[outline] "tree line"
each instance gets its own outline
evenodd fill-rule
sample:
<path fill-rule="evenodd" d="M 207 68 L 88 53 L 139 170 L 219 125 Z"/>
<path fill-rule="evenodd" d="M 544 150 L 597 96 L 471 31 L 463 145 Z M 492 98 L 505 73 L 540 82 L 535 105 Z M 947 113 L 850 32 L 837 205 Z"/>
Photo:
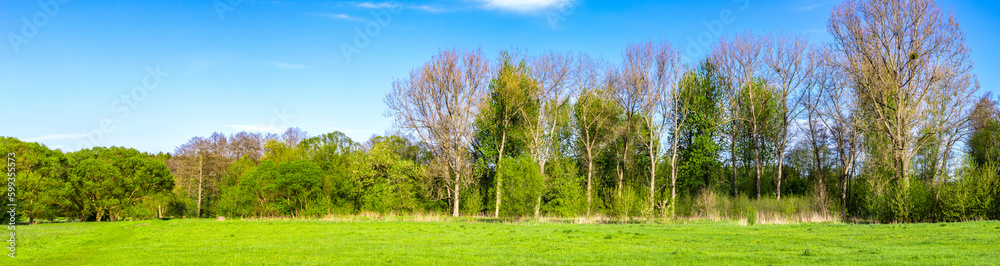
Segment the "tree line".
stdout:
<path fill-rule="evenodd" d="M 247 217 L 320 216 L 328 214 L 431 212 L 498 217 L 585 216 L 644 217 L 704 216 L 705 201 L 715 194 L 744 201 L 808 202 L 804 208 L 838 217 L 889 222 L 953 221 L 1000 218 L 1000 110 L 990 94 L 981 95 L 958 21 L 931 0 L 851 0 L 836 6 L 828 23 L 831 43 L 810 43 L 805 36 L 788 33 L 743 33 L 721 38 L 699 62 L 682 62 L 679 48 L 664 40 L 630 44 L 615 63 L 584 54 L 552 51 L 530 56 L 520 51 L 501 51 L 492 62 L 479 50 L 444 50 L 394 83 L 384 100 L 396 132 L 359 143 L 338 132 L 312 136 L 294 127 L 279 135 L 244 132 L 193 138 L 170 154 L 146 154 L 127 148 L 98 148 L 66 153 L 10 138 L 2 138 L 2 152 L 16 151 L 24 163 L 18 175 L 23 218 L 49 220 L 65 217 L 80 220 L 229 216 Z"/>

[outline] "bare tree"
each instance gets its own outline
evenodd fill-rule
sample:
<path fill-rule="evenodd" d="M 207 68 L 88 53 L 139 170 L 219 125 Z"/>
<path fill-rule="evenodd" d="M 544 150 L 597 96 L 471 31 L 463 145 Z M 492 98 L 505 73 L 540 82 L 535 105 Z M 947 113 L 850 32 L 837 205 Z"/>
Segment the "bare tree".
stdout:
<path fill-rule="evenodd" d="M 226 141 L 223 135 L 215 133 L 209 139 L 198 137 L 193 138 L 188 142 L 176 148 L 174 156 L 170 160 L 168 164 L 177 181 L 177 189 L 194 198 L 197 205 L 196 216 L 201 218 L 203 202 L 216 192 L 216 188 L 231 160 L 223 153 Z"/>
<path fill-rule="evenodd" d="M 619 99 L 625 99 L 623 103 L 635 101 L 639 118 L 648 130 L 648 136 L 644 136 L 644 145 L 649 153 L 650 167 L 650 187 L 649 202 L 650 214 L 655 205 L 656 167 L 661 149 L 661 142 L 668 118 L 672 113 L 671 97 L 674 97 L 678 86 L 678 80 L 681 71 L 679 51 L 673 48 L 669 42 L 654 43 L 648 42 L 628 46 L 625 54 L 625 58 L 620 77 L 621 87 Z M 672 184 L 674 184 L 675 176 L 672 175 Z M 677 126 L 675 119 L 674 129 L 676 132 Z"/>
<path fill-rule="evenodd" d="M 424 142 L 429 144 L 434 155 L 444 161 L 450 177 L 445 180 L 448 185 L 449 193 L 453 201 L 452 216 L 459 216 L 460 190 L 462 183 L 467 181 L 461 178 L 469 173 L 470 165 L 470 145 L 474 129 L 474 120 L 479 111 L 477 107 L 481 100 L 488 68 L 480 50 L 466 51 L 453 50 L 442 51 L 423 67 L 413 70 L 408 78 L 396 80 L 393 84 L 393 88 L 386 97 L 385 101 L 388 107 L 387 116 L 393 117 L 395 126 L 405 131 L 415 132 Z"/>
<path fill-rule="evenodd" d="M 877 157 L 891 159 L 889 169 L 895 172 L 891 179 L 902 183 L 903 191 L 907 190 L 911 158 L 928 139 L 915 136 L 914 131 L 926 117 L 931 117 L 936 110 L 948 113 L 962 111 L 953 108 L 941 110 L 932 106 L 938 97 L 964 93 L 971 85 L 971 64 L 966 47 L 964 35 L 953 15 L 944 13 L 932 0 L 851 0 L 835 8 L 829 23 L 829 30 L 835 41 L 835 47 L 845 58 L 843 67 L 852 79 L 859 107 L 866 119 L 864 130 L 869 133 L 886 139 L 887 145 L 876 143 L 874 139 L 866 139 L 870 150 L 877 152 Z M 947 113 L 938 117 L 951 117 Z"/>
<path fill-rule="evenodd" d="M 670 178 L 671 195 L 669 204 L 664 212 L 671 217 L 676 216 L 676 186 L 678 166 L 677 158 L 680 145 L 679 141 L 684 127 L 688 117 L 692 112 L 690 100 L 688 97 L 684 97 L 679 79 L 681 78 L 683 69 L 679 62 L 674 62 L 674 73 L 666 80 L 671 83 L 666 92 L 667 99 L 661 102 L 665 118 L 670 124 L 670 129 L 673 135 L 671 136 L 670 165 L 671 169 Z M 689 77 L 682 77 L 686 79 Z"/>
<path fill-rule="evenodd" d="M 229 141 L 231 151 L 230 152 L 234 159 L 239 159 L 245 156 L 253 162 L 259 162 L 263 154 L 263 144 L 264 142 L 263 135 L 259 133 L 251 133 L 244 131 L 242 132 L 236 133 L 230 136 Z"/>
<path fill-rule="evenodd" d="M 766 47 L 767 51 L 764 60 L 770 75 L 770 83 L 775 85 L 777 92 L 776 96 L 777 120 L 772 136 L 777 158 L 776 193 L 777 201 L 781 199 L 782 174 L 784 154 L 791 139 L 789 129 L 792 123 L 803 111 L 803 98 L 806 94 L 800 92 L 814 70 L 806 52 L 811 49 L 805 36 L 792 34 L 779 34 L 773 37 Z"/>
<path fill-rule="evenodd" d="M 574 94 L 577 77 L 574 73 L 574 65 L 576 58 L 568 53 L 564 54 L 551 51 L 530 59 L 530 64 L 533 78 L 538 82 L 539 88 L 533 98 L 540 104 L 539 111 L 535 121 L 529 121 L 529 154 L 539 166 L 541 177 L 546 178 L 545 165 L 553 154 L 557 144 L 556 132 L 560 126 L 566 123 L 566 115 L 562 114 L 570 104 L 570 97 Z M 535 213 L 536 217 L 540 216 L 541 194 L 536 198 Z"/>
<path fill-rule="evenodd" d="M 289 147 L 294 147 L 298 145 L 302 140 L 308 139 L 308 132 L 304 131 L 297 127 L 289 127 L 281 136 L 281 140 Z"/>
<path fill-rule="evenodd" d="M 856 99 L 851 88 L 852 83 L 851 79 L 841 66 L 843 58 L 837 53 L 824 49 L 818 54 L 823 59 L 818 61 L 819 66 L 814 76 L 814 84 L 820 91 L 816 92 L 820 98 L 816 103 L 815 112 L 820 117 L 819 121 L 830 131 L 840 169 L 841 199 L 841 206 L 842 216 L 846 219 L 848 214 L 846 206 L 847 202 L 849 182 L 853 176 L 853 172 L 856 167 L 856 163 L 861 155 L 862 135 L 859 128 L 856 113 Z"/>
<path fill-rule="evenodd" d="M 712 57 L 720 71 L 727 84 L 726 95 L 732 125 L 730 129 L 730 154 L 732 163 L 734 195 L 736 194 L 737 179 L 736 166 L 736 144 L 740 121 L 747 123 L 753 139 L 757 143 L 762 137 L 762 123 L 759 119 L 762 110 L 758 107 L 764 104 L 762 96 L 757 94 L 758 90 L 751 89 L 757 79 L 763 76 L 761 69 L 765 61 L 765 49 L 770 41 L 747 32 L 728 38 L 724 38 L 714 47 Z M 754 154 L 757 198 L 760 199 L 760 181 L 762 168 L 761 153 L 761 145 L 755 145 Z M 745 104 L 746 110 L 740 107 L 739 100 L 745 93 L 748 97 L 749 103 Z"/>
<path fill-rule="evenodd" d="M 833 69 L 827 64 L 830 53 L 828 49 L 819 48 L 817 49 L 811 49 L 808 53 L 807 62 L 812 69 L 812 72 L 808 74 L 803 90 L 803 99 L 806 116 L 806 137 L 809 144 L 813 158 L 813 175 L 817 180 L 818 198 L 822 201 L 824 210 L 826 209 L 826 188 L 825 177 L 826 173 L 823 162 L 824 155 L 823 152 L 828 140 L 826 132 L 828 127 L 824 127 L 824 122 L 820 115 L 819 105 L 823 101 L 824 91 L 823 85 L 828 84 L 833 76 Z M 800 129 L 803 126 L 799 124 Z"/>
<path fill-rule="evenodd" d="M 594 166 L 594 159 L 617 134 L 616 117 L 619 111 L 610 96 L 612 89 L 607 74 L 602 73 L 604 68 L 601 63 L 588 57 L 580 57 L 576 72 L 580 77 L 580 87 L 574 112 L 574 121 L 577 134 L 577 145 L 580 151 L 580 155 L 587 167 L 587 216 L 591 216 Z"/>
<path fill-rule="evenodd" d="M 615 131 L 618 139 L 615 143 L 622 146 L 615 149 L 617 158 L 616 162 L 617 184 L 616 192 L 619 199 L 623 196 L 624 176 L 628 169 L 630 160 L 634 156 L 630 151 L 635 143 L 640 141 L 639 139 L 638 117 L 642 103 L 642 96 L 639 87 L 644 87 L 648 81 L 643 78 L 642 70 L 649 67 L 643 63 L 649 63 L 650 60 L 641 59 L 642 55 L 632 54 L 638 51 L 625 50 L 624 59 L 620 68 L 610 69 L 607 82 L 612 90 L 611 96 L 617 106 L 621 108 L 622 120 L 616 125 L 621 128 Z"/>

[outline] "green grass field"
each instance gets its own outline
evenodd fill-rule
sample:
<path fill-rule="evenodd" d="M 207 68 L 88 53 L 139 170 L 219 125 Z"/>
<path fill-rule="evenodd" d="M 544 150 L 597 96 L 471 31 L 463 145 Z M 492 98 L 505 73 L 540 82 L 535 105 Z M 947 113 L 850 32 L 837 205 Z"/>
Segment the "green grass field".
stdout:
<path fill-rule="evenodd" d="M 184 219 L 186 220 L 48 224 L 20 226 L 16 264 L 68 265 L 83 264 L 119 265 L 176 264 L 556 264 L 598 263 L 603 264 L 872 264 L 1000 264 L 1000 222 L 979 222 L 940 224 L 872 225 L 831 224 L 766 225 L 746 226 L 722 222 L 691 222 L 684 224 L 592 224 L 445 222 L 342 222 L 311 220 L 301 221 L 225 221 Z"/>

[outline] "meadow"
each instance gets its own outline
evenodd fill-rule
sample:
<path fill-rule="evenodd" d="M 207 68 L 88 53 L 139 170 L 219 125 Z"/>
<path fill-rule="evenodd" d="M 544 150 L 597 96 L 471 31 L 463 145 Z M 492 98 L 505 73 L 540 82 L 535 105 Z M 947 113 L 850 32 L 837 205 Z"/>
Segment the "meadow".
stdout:
<path fill-rule="evenodd" d="M 176 219 L 117 222 L 57 223 L 19 226 L 16 264 L 153 265 L 230 264 L 578 264 L 966 264 L 995 265 L 1000 263 L 1000 221 L 958 223 L 861 225 L 857 224 L 823 223 L 744 225 L 732 222 L 684 221 L 605 224 L 583 224 L 548 222 L 489 222 L 485 220 L 396 221 L 386 219 L 240 220 L 218 221 L 213 219 Z"/>

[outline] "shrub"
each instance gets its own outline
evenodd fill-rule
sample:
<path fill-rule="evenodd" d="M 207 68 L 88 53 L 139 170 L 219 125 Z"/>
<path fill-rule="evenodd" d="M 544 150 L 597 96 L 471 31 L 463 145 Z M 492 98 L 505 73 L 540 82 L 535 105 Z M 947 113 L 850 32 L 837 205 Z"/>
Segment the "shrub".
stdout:
<path fill-rule="evenodd" d="M 543 212 L 550 215 L 555 215 L 563 217 L 572 217 L 586 213 L 586 200 L 583 177 L 578 173 L 575 162 L 571 160 L 557 160 L 551 162 L 546 166 L 546 170 L 551 187 L 543 196 L 544 203 L 542 207 Z"/>
<path fill-rule="evenodd" d="M 501 194 L 502 199 L 500 209 L 501 215 L 509 217 L 530 216 L 534 214 L 534 210 L 537 202 L 537 198 L 541 195 L 544 184 L 540 172 L 538 165 L 530 157 L 524 156 L 520 156 L 516 158 L 502 158 L 502 169 L 497 174 L 502 180 L 503 190 Z"/>
<path fill-rule="evenodd" d="M 460 203 L 459 207 L 461 211 L 464 215 L 473 216 L 483 215 L 483 198 L 480 192 L 479 186 L 474 185 L 464 190 L 460 196 Z"/>

